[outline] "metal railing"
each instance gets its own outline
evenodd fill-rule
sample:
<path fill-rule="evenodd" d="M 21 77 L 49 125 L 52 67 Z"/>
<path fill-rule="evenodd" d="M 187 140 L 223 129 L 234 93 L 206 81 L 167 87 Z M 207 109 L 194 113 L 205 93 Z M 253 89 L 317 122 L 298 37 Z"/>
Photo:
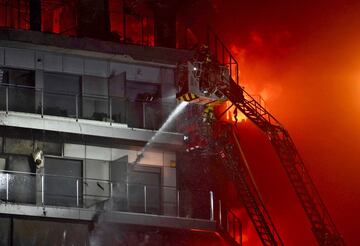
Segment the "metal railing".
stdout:
<path fill-rule="evenodd" d="M 224 233 L 232 240 L 238 245 L 242 245 L 243 238 L 242 237 L 242 225 L 241 221 L 238 216 L 237 216 L 220 201 L 222 200 L 218 200 L 217 208 L 218 212 L 216 215 L 217 225 L 220 231 L 220 232 Z"/>
<path fill-rule="evenodd" d="M 107 180 L 45 174 L 40 174 L 25 172 L 6 171 L 4 170 L 0 172 L 0 199 L 4 202 L 19 204 L 28 204 L 40 206 L 49 206 L 79 208 L 88 209 L 98 211 L 119 211 L 161 215 L 176 217 L 182 217 L 214 221 L 214 195 L 212 191 L 198 190 L 179 190 L 175 187 L 146 185 L 144 184 L 124 182 L 114 182 Z"/>
<path fill-rule="evenodd" d="M 154 130 L 159 129 L 173 109 L 176 107 L 176 103 L 150 102 L 132 102 L 120 97 L 110 97 L 94 95 L 76 94 L 57 92 L 51 92 L 38 88 L 22 86 L 17 86 L 6 84 L 0 84 L 0 110 L 8 112 L 11 111 L 38 114 L 42 117 L 45 115 L 67 117 L 77 119 L 86 119 L 107 122 L 111 125 L 113 123 L 119 123 L 126 124 L 130 127 L 135 128 L 142 128 Z M 174 131 L 174 129 L 169 129 L 169 131 Z"/>
<path fill-rule="evenodd" d="M 228 49 L 224 43 L 218 36 L 214 30 L 209 26 L 207 27 L 207 31 L 206 44 L 207 44 L 209 48 L 211 53 L 218 62 L 219 64 L 228 68 L 229 74 L 236 84 L 239 85 L 239 65 L 237 61 L 230 50 Z"/>

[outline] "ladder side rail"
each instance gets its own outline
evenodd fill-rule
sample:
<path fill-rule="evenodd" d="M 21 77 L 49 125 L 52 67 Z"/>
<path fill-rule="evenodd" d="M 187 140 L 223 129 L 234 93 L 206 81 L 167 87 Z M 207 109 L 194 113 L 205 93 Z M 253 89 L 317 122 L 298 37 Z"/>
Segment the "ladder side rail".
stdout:
<path fill-rule="evenodd" d="M 277 244 L 267 223 L 266 222 L 264 214 L 262 209 L 258 206 L 257 199 L 255 199 L 252 193 L 248 184 L 245 179 L 242 175 L 240 170 L 236 170 L 232 169 L 233 176 L 237 186 L 240 193 L 240 198 L 258 234 L 263 245 L 272 245 L 270 246 L 278 245 L 282 244 Z M 233 160 L 227 160 L 227 163 L 231 163 Z M 233 166 L 238 164 L 237 163 L 229 164 Z M 236 175 L 233 174 L 236 173 Z"/>
<path fill-rule="evenodd" d="M 237 86 L 237 88 L 243 92 L 244 96 L 241 101 L 232 95 L 233 91 L 226 87 L 222 89 L 222 91 L 234 105 L 261 129 L 271 138 L 273 131 L 277 134 L 283 145 L 284 150 L 281 150 L 281 145 L 275 144 L 273 140 L 272 143 L 288 176 L 291 183 L 294 188 L 297 195 L 313 228 L 314 233 L 320 245 L 323 245 L 322 241 L 325 236 L 315 232 L 316 228 L 320 228 L 324 233 L 323 234 L 328 232 L 332 234 L 332 237 L 340 238 L 340 234 L 338 233 L 334 223 L 323 202 L 310 176 L 307 171 L 297 150 L 290 136 L 283 126 L 265 109 L 250 95 L 241 87 Z M 283 153 L 284 151 L 290 153 L 290 160 L 287 162 Z M 297 173 L 291 173 L 289 167 L 292 168 L 296 168 Z M 265 114 L 261 114 L 254 106 L 262 109 Z M 251 101 L 245 99 L 245 96 L 251 100 Z M 296 179 L 300 181 L 296 184 Z M 345 245 L 343 244 L 335 244 L 338 245 Z M 232 80 L 230 83 L 234 83 Z M 277 133 L 280 131 L 281 134 Z"/>
<path fill-rule="evenodd" d="M 303 177 L 304 183 L 310 187 L 310 190 L 316 199 L 315 201 L 322 210 L 323 213 L 319 214 L 325 219 L 330 219 L 329 221 L 332 226 L 332 227 L 336 228 L 334 222 L 333 222 L 325 205 L 322 200 L 317 188 L 316 187 L 300 155 L 296 148 L 296 147 L 293 141 L 288 133 L 285 129 L 282 129 L 283 133 L 286 137 L 286 142 L 287 140 L 289 144 L 292 149 L 295 156 L 294 159 L 298 161 L 296 161 L 299 171 L 300 173 L 301 171 L 301 176 Z"/>
<path fill-rule="evenodd" d="M 317 188 L 316 187 L 299 153 L 296 148 L 295 144 L 286 130 L 282 129 L 282 133 L 285 137 L 285 139 L 288 143 L 288 147 L 292 149 L 294 157 L 293 158 L 295 164 L 304 184 L 304 186 L 308 189 L 309 195 L 314 203 L 314 204 L 318 210 L 319 215 L 322 223 L 325 228 L 322 229 L 328 229 L 330 233 L 335 237 L 341 238 L 340 234 L 339 234 L 335 224 L 332 219 L 325 205 L 322 200 Z M 342 246 L 344 243 L 342 240 Z"/>
<path fill-rule="evenodd" d="M 283 245 L 283 243 L 278 232 L 275 228 L 276 228 L 270 216 L 268 211 L 265 206 L 261 195 L 252 174 L 250 167 L 247 162 L 245 155 L 242 149 L 237 135 L 233 126 L 232 131 L 233 137 L 235 141 L 237 148 L 240 153 L 244 166 L 245 167 L 247 171 L 247 175 L 249 178 L 249 183 L 252 184 L 253 190 L 253 194 L 256 194 L 256 197 L 266 219 L 268 224 L 269 224 L 273 234 L 275 235 L 275 237 L 280 244 L 278 245 Z"/>
<path fill-rule="evenodd" d="M 223 148 L 223 152 L 226 153 L 227 158 L 226 161 L 226 168 L 228 175 L 232 176 L 237 185 L 238 189 L 240 193 L 240 197 L 253 224 L 260 238 L 264 245 L 283 245 L 279 235 L 272 222 L 268 212 L 265 207 L 255 183 L 245 163 L 243 163 L 243 158 L 242 154 L 238 155 L 232 150 L 227 149 Z M 233 156 L 240 156 L 242 159 L 238 161 L 234 160 Z M 237 141 L 234 138 L 234 133 L 232 128 L 231 134 L 234 141 Z M 238 152 L 239 150 L 237 147 L 236 149 Z"/>

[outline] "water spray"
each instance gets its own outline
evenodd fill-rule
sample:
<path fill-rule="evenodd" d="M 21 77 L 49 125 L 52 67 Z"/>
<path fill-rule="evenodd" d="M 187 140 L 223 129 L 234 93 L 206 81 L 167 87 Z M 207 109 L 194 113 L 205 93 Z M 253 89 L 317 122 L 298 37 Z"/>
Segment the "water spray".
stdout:
<path fill-rule="evenodd" d="M 133 167 L 144 157 L 144 153 L 156 139 L 172 122 L 185 108 L 188 104 L 188 102 L 182 101 L 181 103 L 177 105 L 177 106 L 171 113 L 159 129 L 151 138 L 145 145 L 139 153 L 138 153 L 136 158 L 134 162 L 132 164 L 131 162 L 131 167 Z"/>

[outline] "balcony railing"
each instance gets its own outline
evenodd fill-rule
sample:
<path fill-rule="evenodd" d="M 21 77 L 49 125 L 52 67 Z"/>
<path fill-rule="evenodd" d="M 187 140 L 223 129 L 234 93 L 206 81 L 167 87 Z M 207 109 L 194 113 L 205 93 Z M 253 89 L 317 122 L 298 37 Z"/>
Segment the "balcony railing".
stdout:
<path fill-rule="evenodd" d="M 92 95 L 84 95 L 56 92 L 49 92 L 45 90 L 32 87 L 20 86 L 14 86 L 7 84 L 0 84 L 0 110 L 8 112 L 11 111 L 38 114 L 42 117 L 45 115 L 67 117 L 77 119 L 86 119 L 107 122 L 111 125 L 113 123 L 119 123 L 126 124 L 130 127 L 135 128 L 141 128 L 153 130 L 159 129 L 173 109 L 175 108 L 176 104 L 165 103 L 161 102 L 132 102 L 120 97 L 108 97 Z M 175 131 L 171 127 L 168 131 Z"/>
<path fill-rule="evenodd" d="M 41 206 L 50 206 L 76 208 L 80 208 L 98 211 L 118 211 L 160 215 L 164 215 L 174 217 L 182 217 L 214 221 L 214 196 L 212 192 L 200 190 L 196 191 L 191 191 L 179 190 L 175 187 L 159 186 L 154 186 L 135 183 L 119 182 L 114 182 L 106 180 L 77 177 L 30 173 L 24 172 L 0 171 L 0 199 L 4 202 L 19 204 L 25 204 Z"/>

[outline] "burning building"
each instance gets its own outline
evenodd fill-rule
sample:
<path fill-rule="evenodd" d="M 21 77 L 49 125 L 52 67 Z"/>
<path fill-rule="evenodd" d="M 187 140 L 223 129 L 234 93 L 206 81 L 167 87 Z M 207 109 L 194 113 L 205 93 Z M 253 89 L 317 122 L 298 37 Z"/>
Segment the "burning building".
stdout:
<path fill-rule="evenodd" d="M 0 2 L 0 121 L 1 200 L 0 208 L 1 242 L 5 245 L 50 245 L 56 242 L 62 245 L 242 245 L 246 236 L 243 232 L 243 220 L 250 220 L 262 245 L 284 245 L 261 198 L 239 142 L 231 117 L 237 121 L 241 114 L 260 128 L 272 143 L 310 221 L 315 236 L 320 245 L 344 245 L 343 241 L 320 198 L 288 132 L 261 104 L 246 92 L 239 82 L 237 61 L 218 36 L 210 29 L 196 37 L 190 27 L 176 19 L 180 1 L 141 1 L 109 0 L 49 1 L 45 0 L 17 1 L 4 1 Z M 248 214 L 243 218 L 235 208 L 241 208 Z M 226 114 L 228 121 L 223 121 Z"/>

